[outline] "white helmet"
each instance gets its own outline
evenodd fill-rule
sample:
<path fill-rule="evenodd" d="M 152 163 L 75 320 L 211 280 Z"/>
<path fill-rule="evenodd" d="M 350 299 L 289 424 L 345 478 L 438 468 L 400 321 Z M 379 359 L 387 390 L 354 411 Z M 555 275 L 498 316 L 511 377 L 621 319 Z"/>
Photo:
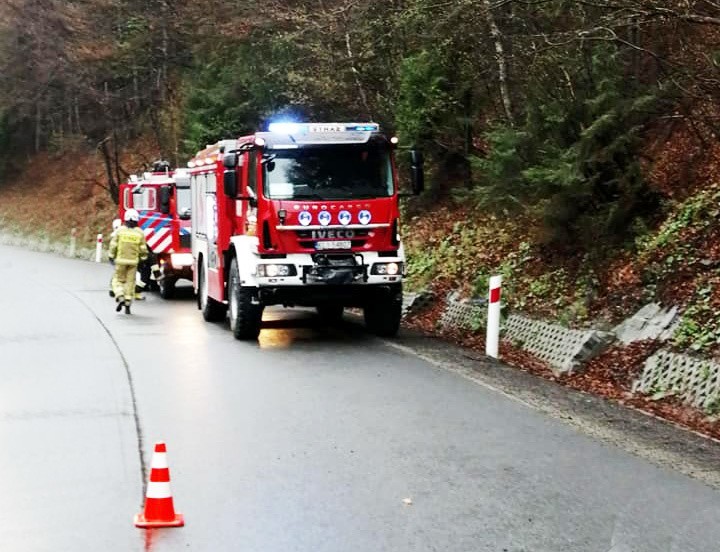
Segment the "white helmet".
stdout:
<path fill-rule="evenodd" d="M 139 214 L 137 210 L 131 208 L 131 209 L 126 210 L 124 216 L 124 221 L 127 222 L 131 221 L 135 222 L 139 222 Z"/>
<path fill-rule="evenodd" d="M 117 218 L 112 221 L 112 228 L 113 230 L 117 230 L 122 224 L 122 221 L 118 218 Z"/>

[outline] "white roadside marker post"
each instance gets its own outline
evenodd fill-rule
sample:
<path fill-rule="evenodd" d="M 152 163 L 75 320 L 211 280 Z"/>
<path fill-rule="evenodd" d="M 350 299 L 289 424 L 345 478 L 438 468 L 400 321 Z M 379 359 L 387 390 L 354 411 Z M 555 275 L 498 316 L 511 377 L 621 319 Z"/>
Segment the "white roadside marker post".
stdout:
<path fill-rule="evenodd" d="M 502 276 L 498 275 L 490 278 L 489 288 L 487 326 L 486 345 L 486 355 L 493 358 L 497 359 L 499 354 L 500 311 L 501 307 L 500 299 L 501 295 Z"/>
<path fill-rule="evenodd" d="M 98 234 L 97 236 L 96 249 L 96 257 L 95 261 L 96 263 L 100 263 L 102 259 L 103 238 L 102 234 Z"/>
<path fill-rule="evenodd" d="M 74 258 L 76 254 L 76 235 L 77 231 L 76 227 L 71 229 L 70 240 L 70 250 L 69 254 L 71 258 Z"/>

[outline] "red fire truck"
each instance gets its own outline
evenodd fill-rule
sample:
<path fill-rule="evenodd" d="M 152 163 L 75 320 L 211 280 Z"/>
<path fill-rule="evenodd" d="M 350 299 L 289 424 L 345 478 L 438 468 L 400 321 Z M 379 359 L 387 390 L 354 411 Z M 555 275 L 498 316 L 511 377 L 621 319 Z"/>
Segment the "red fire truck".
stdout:
<path fill-rule="evenodd" d="M 255 339 L 259 335 L 264 307 L 272 305 L 315 307 L 320 315 L 330 321 L 341 319 L 345 307 L 362 307 L 368 330 L 385 337 L 396 334 L 400 325 L 405 257 L 399 233 L 399 190 L 394 155 L 397 138 L 388 139 L 375 123 L 272 123 L 267 131 L 207 146 L 189 162 L 192 197 L 192 251 L 194 267 L 194 286 L 204 319 L 219 322 L 227 316 L 236 339 Z M 413 150 L 411 172 L 414 193 L 421 193 L 423 186 L 422 154 Z"/>
<path fill-rule="evenodd" d="M 142 278 L 146 285 L 150 284 L 150 271 L 154 272 L 160 295 L 166 299 L 173 297 L 178 279 L 192 280 L 190 175 L 186 168 L 174 171 L 156 172 L 147 172 L 139 176 L 131 176 L 130 181 L 120 186 L 119 216 L 122 221 L 126 209 L 135 208 L 140 214 L 139 227 L 143 229 L 151 254 L 146 270 L 141 270 Z"/>

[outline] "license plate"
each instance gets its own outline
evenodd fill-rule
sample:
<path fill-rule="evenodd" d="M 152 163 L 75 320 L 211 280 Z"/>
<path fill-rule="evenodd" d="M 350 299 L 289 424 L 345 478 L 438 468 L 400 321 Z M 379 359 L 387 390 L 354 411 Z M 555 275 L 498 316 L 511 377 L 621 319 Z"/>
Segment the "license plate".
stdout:
<path fill-rule="evenodd" d="M 326 250 L 347 249 L 351 249 L 353 243 L 349 240 L 333 240 L 329 241 L 322 241 L 316 242 L 315 246 L 316 250 Z"/>

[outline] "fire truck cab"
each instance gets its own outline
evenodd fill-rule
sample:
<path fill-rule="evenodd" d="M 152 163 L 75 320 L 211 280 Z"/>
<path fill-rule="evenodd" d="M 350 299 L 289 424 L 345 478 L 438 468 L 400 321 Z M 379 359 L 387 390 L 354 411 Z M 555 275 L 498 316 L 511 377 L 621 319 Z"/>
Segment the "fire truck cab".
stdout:
<path fill-rule="evenodd" d="M 126 209 L 135 208 L 140 214 L 139 227 L 143 230 L 151 253 L 147 270 L 141 271 L 146 287 L 149 283 L 151 268 L 154 274 L 160 294 L 165 300 L 174 297 L 175 285 L 179 279 L 192 280 L 190 175 L 186 168 L 173 171 L 157 172 L 147 172 L 139 176 L 131 176 L 130 181 L 120 186 L 119 195 L 119 216 L 122 221 Z"/>
<path fill-rule="evenodd" d="M 367 328 L 382 337 L 397 334 L 401 318 L 405 253 L 400 239 L 398 178 L 394 156 L 397 139 L 388 139 L 375 123 L 273 123 L 268 130 L 234 140 L 224 140 L 201 151 L 188 163 L 192 195 L 192 252 L 198 305 L 206 321 L 228 319 L 236 339 L 256 339 L 260 331 L 263 309 L 270 305 L 314 307 L 329 322 L 341 319 L 345 307 L 362 307 Z M 412 177 L 414 193 L 420 193 L 423 186 L 422 155 L 412 151 Z"/>

